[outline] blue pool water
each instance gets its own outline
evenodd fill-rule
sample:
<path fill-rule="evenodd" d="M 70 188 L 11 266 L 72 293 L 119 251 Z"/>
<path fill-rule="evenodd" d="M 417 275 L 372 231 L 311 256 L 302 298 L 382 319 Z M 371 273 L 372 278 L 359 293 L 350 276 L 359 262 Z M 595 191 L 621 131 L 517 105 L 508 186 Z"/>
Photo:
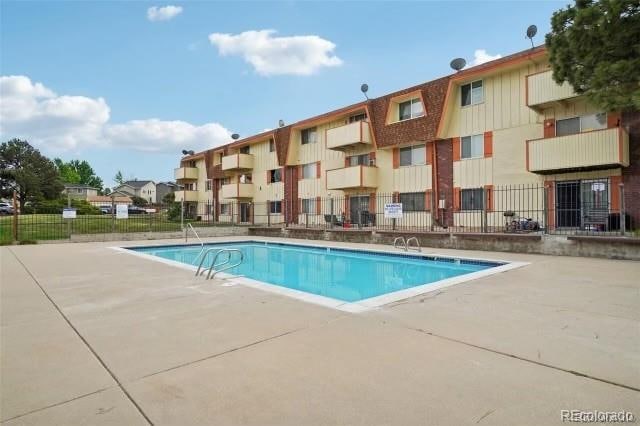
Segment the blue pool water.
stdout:
<path fill-rule="evenodd" d="M 353 302 L 486 269 L 500 265 L 499 263 L 443 258 L 416 257 L 399 253 L 381 253 L 331 248 L 321 248 L 291 244 L 256 242 L 241 242 L 237 243 L 209 244 L 205 247 L 233 248 L 241 250 L 244 256 L 244 261 L 241 265 L 225 272 L 235 275 L 243 275 L 252 279 L 284 287 L 348 302 Z M 139 252 L 191 265 L 198 263 L 196 259 L 202 249 L 199 245 L 185 246 L 135 247 L 129 249 Z"/>

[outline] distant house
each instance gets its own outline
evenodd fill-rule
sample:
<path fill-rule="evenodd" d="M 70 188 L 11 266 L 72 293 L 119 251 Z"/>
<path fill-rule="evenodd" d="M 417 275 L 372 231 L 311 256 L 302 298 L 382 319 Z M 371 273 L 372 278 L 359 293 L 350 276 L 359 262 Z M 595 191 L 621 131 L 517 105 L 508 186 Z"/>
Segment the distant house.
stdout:
<path fill-rule="evenodd" d="M 79 199 L 86 200 L 90 197 L 97 196 L 99 191 L 98 188 L 95 188 L 88 185 L 80 184 L 65 184 L 64 187 L 63 194 L 75 199 Z"/>
<path fill-rule="evenodd" d="M 105 196 L 91 196 L 87 198 L 87 202 L 94 206 L 111 206 L 112 203 L 117 205 L 120 204 L 131 205 L 133 204 L 132 199 L 128 196 L 113 195 L 113 193 L 109 194 L 111 195 Z"/>
<path fill-rule="evenodd" d="M 172 182 L 160 182 L 156 184 L 156 203 L 162 203 L 163 199 L 167 194 L 172 193 L 179 189 L 179 187 L 176 183 Z"/>
<path fill-rule="evenodd" d="M 154 182 L 150 180 L 131 180 L 125 182 L 121 185 L 114 188 L 113 187 L 113 191 L 126 194 L 130 196 L 136 196 L 144 199 L 150 203 L 156 203 L 156 186 Z"/>

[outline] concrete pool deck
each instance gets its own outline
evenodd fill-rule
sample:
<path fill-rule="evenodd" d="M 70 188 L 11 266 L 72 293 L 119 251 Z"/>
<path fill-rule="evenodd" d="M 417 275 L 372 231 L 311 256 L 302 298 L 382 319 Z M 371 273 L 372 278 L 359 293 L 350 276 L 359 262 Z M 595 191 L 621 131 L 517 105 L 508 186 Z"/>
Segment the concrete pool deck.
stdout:
<path fill-rule="evenodd" d="M 224 286 L 222 281 L 204 281 L 192 272 L 109 249 L 113 246 L 176 244 L 176 240 L 159 240 L 1 247 L 0 282 L 0 419 L 3 425 L 33 424 L 290 425 L 562 424 L 561 410 L 630 411 L 640 419 L 640 262 L 424 248 L 429 253 L 531 262 L 521 268 L 456 285 L 357 314 L 343 312 L 242 285 Z M 373 245 L 325 242 L 331 246 L 385 248 Z M 225 237 L 209 241 L 244 240 L 248 237 Z"/>

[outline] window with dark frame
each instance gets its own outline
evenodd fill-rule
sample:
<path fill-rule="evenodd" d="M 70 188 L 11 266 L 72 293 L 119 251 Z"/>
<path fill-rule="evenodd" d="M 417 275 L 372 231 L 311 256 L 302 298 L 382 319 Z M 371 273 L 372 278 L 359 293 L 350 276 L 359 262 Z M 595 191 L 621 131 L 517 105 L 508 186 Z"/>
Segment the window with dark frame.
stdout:
<path fill-rule="evenodd" d="M 461 210 L 482 210 L 483 206 L 483 188 L 475 188 L 473 189 L 462 189 L 460 193 L 461 201 L 460 199 Z"/>
<path fill-rule="evenodd" d="M 248 145 L 246 146 L 244 146 L 239 149 L 239 153 L 244 154 L 250 154 L 250 146 Z"/>
<path fill-rule="evenodd" d="M 409 166 L 422 165 L 426 164 L 426 146 L 422 144 L 420 145 L 415 145 L 413 146 L 400 148 L 399 152 L 400 158 L 400 166 Z"/>
<path fill-rule="evenodd" d="M 478 104 L 483 102 L 484 98 L 483 93 L 483 80 L 478 80 L 461 86 L 461 106 L 465 106 Z"/>
<path fill-rule="evenodd" d="M 282 201 L 270 201 L 269 206 L 269 210 L 271 214 L 281 214 L 282 212 Z"/>
<path fill-rule="evenodd" d="M 368 166 L 370 165 L 370 161 L 369 154 L 363 154 L 361 155 L 356 155 L 348 157 L 349 161 L 349 166 L 356 166 L 361 165 Z"/>
<path fill-rule="evenodd" d="M 308 164 L 304 164 L 302 168 L 302 179 L 315 179 L 317 176 L 317 163 L 310 163 Z"/>
<path fill-rule="evenodd" d="M 413 193 L 399 193 L 399 202 L 402 203 L 402 208 L 403 212 L 410 212 L 425 211 L 425 192 L 415 192 Z"/>
<path fill-rule="evenodd" d="M 303 129 L 301 132 L 301 144 L 304 145 L 314 143 L 318 142 L 317 141 L 317 130 L 316 126 L 311 128 Z"/>
<path fill-rule="evenodd" d="M 302 199 L 302 213 L 315 214 L 316 212 L 316 199 Z"/>
<path fill-rule="evenodd" d="M 367 119 L 367 114 L 365 113 L 359 113 L 361 114 L 356 114 L 349 117 L 348 122 L 351 123 L 357 122 L 359 121 L 363 121 Z"/>
<path fill-rule="evenodd" d="M 476 158 L 480 158 L 484 156 L 484 136 L 481 134 L 477 135 L 466 136 L 461 138 L 461 159 Z"/>
<path fill-rule="evenodd" d="M 597 114 L 592 114 L 564 119 L 558 119 L 555 126 L 556 136 L 565 136 L 593 130 L 603 129 L 607 127 L 606 114 L 604 113 L 595 113 Z"/>
<path fill-rule="evenodd" d="M 206 182 L 206 191 L 211 191 L 212 189 L 212 180 L 207 179 Z"/>
<path fill-rule="evenodd" d="M 220 204 L 220 214 L 222 215 L 226 215 L 230 214 L 231 209 L 230 208 L 230 204 L 226 203 L 224 204 Z"/>
<path fill-rule="evenodd" d="M 269 142 L 269 152 L 275 152 L 275 143 L 273 139 L 270 139 Z"/>
<path fill-rule="evenodd" d="M 272 169 L 274 170 L 270 170 L 270 183 L 275 183 L 280 182 L 282 181 L 281 170 L 282 169 Z"/>

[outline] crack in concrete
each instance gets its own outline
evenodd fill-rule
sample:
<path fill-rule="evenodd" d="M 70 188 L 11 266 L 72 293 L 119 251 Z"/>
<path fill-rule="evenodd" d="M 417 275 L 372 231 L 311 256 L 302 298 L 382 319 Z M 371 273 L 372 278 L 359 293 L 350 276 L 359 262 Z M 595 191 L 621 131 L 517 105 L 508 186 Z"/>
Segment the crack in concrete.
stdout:
<path fill-rule="evenodd" d="M 26 272 L 57 311 L 69 326 L 94 356 L 96 359 L 108 373 L 116 383 L 121 390 L 147 422 L 151 426 L 154 424 L 147 415 L 129 393 L 116 376 L 98 354 L 94 349 L 76 328 L 59 307 L 36 278 L 11 248 L 8 248 L 8 250 L 20 264 Z"/>
<path fill-rule="evenodd" d="M 508 353 L 482 346 L 438 334 L 418 328 L 416 328 L 405 326 L 405 328 L 431 336 L 478 349 L 490 352 L 499 355 L 534 364 L 540 366 L 552 369 L 588 379 L 597 381 L 636 392 L 640 392 L 640 388 L 616 382 L 606 379 L 597 377 L 577 371 L 556 366 L 542 362 L 526 358 L 513 354 Z"/>

